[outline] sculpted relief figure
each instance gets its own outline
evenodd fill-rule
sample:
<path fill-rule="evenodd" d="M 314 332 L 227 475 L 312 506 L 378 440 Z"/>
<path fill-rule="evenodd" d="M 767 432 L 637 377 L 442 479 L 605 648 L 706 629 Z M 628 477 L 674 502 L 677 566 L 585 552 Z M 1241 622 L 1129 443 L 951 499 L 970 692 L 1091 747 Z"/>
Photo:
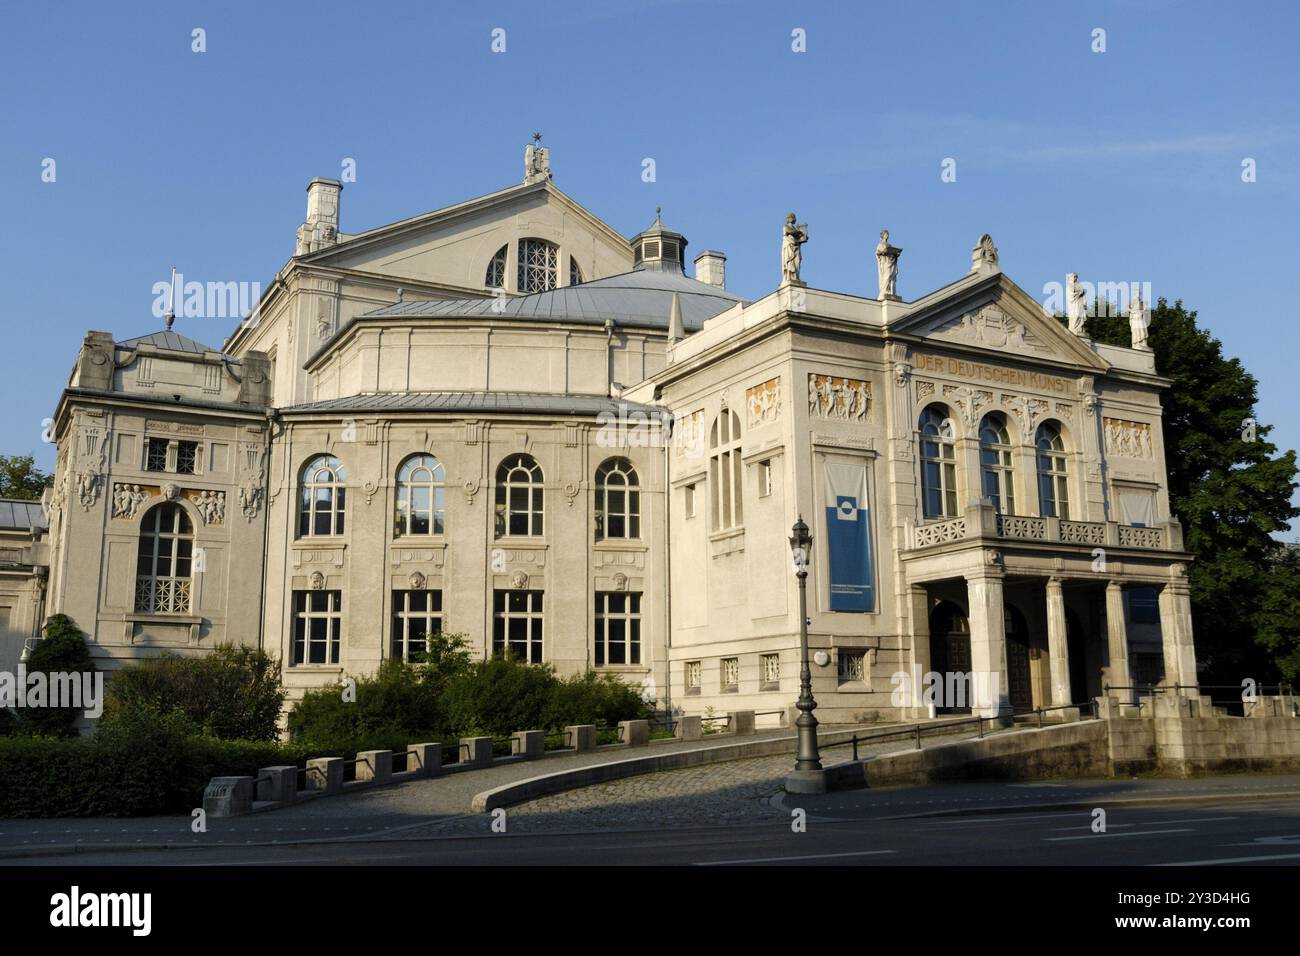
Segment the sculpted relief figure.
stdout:
<path fill-rule="evenodd" d="M 887 230 L 882 230 L 880 234 L 880 240 L 875 250 L 878 266 L 879 298 L 897 298 L 896 286 L 898 259 L 902 252 L 901 248 L 893 246 L 889 243 L 889 234 Z"/>
<path fill-rule="evenodd" d="M 1067 277 L 1067 286 L 1066 291 L 1068 326 L 1071 333 L 1081 337 L 1085 335 L 1084 327 L 1086 308 L 1085 300 L 1086 294 L 1079 282 L 1077 273 L 1069 273 Z"/>
<path fill-rule="evenodd" d="M 807 224 L 796 224 L 796 215 L 792 212 L 787 215 L 783 231 L 781 260 L 782 276 L 782 284 L 800 284 L 801 257 L 801 246 L 808 241 Z"/>

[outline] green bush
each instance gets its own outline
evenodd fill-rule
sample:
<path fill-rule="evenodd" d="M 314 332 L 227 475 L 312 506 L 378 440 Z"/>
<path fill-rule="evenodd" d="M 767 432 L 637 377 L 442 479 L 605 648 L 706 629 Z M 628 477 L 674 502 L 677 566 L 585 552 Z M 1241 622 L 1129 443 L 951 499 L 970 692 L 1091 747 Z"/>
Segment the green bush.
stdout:
<path fill-rule="evenodd" d="M 560 682 L 549 665 L 533 665 L 507 657 L 493 657 L 473 663 L 468 670 L 448 684 L 444 697 L 449 729 L 458 737 L 477 735 L 503 737 L 519 730 L 546 728 L 548 715 L 554 713 L 553 702 Z"/>
<path fill-rule="evenodd" d="M 623 720 L 646 719 L 651 715 L 652 708 L 645 703 L 638 688 L 628 684 L 614 675 L 589 671 L 560 681 L 554 690 L 549 707 L 543 718 L 543 726 L 551 730 L 574 724 L 591 724 L 612 726 Z"/>
<path fill-rule="evenodd" d="M 141 713 L 178 714 L 204 733 L 222 739 L 270 741 L 278 737 L 277 722 L 285 694 L 280 685 L 280 664 L 260 649 L 230 645 L 219 645 L 203 658 L 187 658 L 166 654 L 129 665 L 113 674 L 106 691 L 105 725 Z"/>
<path fill-rule="evenodd" d="M 45 624 L 43 638 L 34 645 L 25 667 L 28 677 L 39 672 L 48 675 L 55 673 L 77 674 L 94 673 L 97 669 L 91 657 L 83 633 L 67 615 L 58 614 L 49 618 Z M 84 707 L 47 707 L 18 708 L 13 715 L 12 732 L 26 736 L 77 737 L 76 721 L 84 714 Z"/>

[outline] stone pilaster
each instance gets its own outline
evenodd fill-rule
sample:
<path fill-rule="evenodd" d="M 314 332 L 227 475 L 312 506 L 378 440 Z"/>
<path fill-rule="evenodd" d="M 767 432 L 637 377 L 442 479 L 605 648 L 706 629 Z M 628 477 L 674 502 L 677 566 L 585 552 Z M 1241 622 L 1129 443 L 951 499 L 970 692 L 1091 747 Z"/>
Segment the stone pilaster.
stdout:
<path fill-rule="evenodd" d="M 975 694 L 971 713 L 992 717 L 1011 714 L 1011 706 L 1009 701 L 1002 573 L 1000 568 L 991 567 L 966 575 L 971 646 L 972 688 Z"/>
<path fill-rule="evenodd" d="M 1047 627 L 1052 706 L 1071 705 L 1070 675 L 1068 653 L 1067 629 L 1062 581 L 1057 577 L 1050 577 L 1046 583 Z"/>

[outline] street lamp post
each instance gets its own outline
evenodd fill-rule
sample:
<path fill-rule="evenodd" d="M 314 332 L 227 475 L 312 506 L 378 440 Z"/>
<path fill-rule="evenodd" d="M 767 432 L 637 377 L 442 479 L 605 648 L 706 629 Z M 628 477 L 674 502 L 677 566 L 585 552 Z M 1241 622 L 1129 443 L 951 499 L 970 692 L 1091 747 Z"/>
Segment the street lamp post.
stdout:
<path fill-rule="evenodd" d="M 800 713 L 796 721 L 797 733 L 796 769 L 786 779 L 786 790 L 791 793 L 820 793 L 826 790 L 825 776 L 819 756 L 817 738 L 817 721 L 813 714 L 817 704 L 812 694 L 808 641 L 808 626 L 806 588 L 808 569 L 811 559 L 812 537 L 806 524 L 800 516 L 793 527 L 789 540 L 794 570 L 798 580 L 801 665 L 800 676 L 800 692 L 796 707 Z"/>

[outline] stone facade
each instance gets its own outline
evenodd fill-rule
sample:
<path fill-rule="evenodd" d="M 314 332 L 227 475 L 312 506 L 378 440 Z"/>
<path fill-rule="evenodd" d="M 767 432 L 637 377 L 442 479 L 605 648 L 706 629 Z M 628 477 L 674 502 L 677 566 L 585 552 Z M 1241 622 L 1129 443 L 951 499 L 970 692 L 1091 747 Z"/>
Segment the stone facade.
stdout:
<path fill-rule="evenodd" d="M 71 614 L 110 665 L 164 648 L 196 653 L 224 640 L 261 645 L 281 657 L 292 697 L 412 650 L 430 626 L 463 633 L 482 656 L 508 648 L 572 673 L 595 667 L 639 684 L 663 706 L 688 714 L 753 710 L 768 724 L 798 695 L 800 601 L 786 537 L 801 514 L 815 536 L 807 599 L 814 688 L 823 718 L 927 713 L 920 686 L 899 687 L 894 675 L 943 668 L 993 675 L 995 696 L 969 704 L 984 713 L 1082 700 L 1143 675 L 1196 682 L 1181 530 L 1168 511 L 1158 377 L 1150 351 L 1102 346 L 1070 333 L 1001 272 L 994 253 L 962 278 L 912 302 L 823 292 L 792 281 L 751 303 L 725 290 L 722 253 L 704 253 L 704 282 L 685 277 L 686 239 L 659 221 L 628 241 L 561 192 L 533 158 L 522 185 L 364 233 L 339 232 L 340 184 L 313 180 L 294 252 L 252 315 L 216 350 L 169 331 L 125 342 L 91 331 L 54 419 L 59 462 L 49 501 L 50 610 Z M 864 529 L 854 581 L 843 583 L 838 518 Z M 158 548 L 191 547 L 203 566 L 159 574 Z M 850 504 L 831 487 L 845 475 L 861 477 Z"/>

